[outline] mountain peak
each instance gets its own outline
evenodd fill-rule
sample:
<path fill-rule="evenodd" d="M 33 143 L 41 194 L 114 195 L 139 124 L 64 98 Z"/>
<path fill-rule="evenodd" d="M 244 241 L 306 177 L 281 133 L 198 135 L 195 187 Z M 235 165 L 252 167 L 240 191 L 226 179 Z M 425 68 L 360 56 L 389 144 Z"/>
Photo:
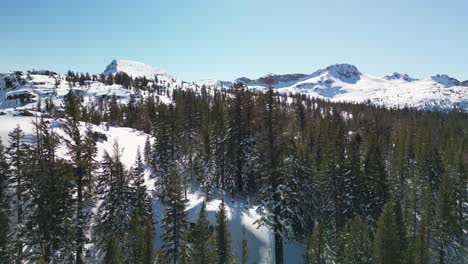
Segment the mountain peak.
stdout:
<path fill-rule="evenodd" d="M 417 80 L 411 77 L 407 74 L 400 73 L 396 72 L 395 71 L 392 75 L 388 75 L 384 77 L 384 79 L 389 80 L 403 80 L 409 82 Z"/>
<path fill-rule="evenodd" d="M 343 75 L 348 74 L 361 74 L 357 68 L 356 66 L 349 64 L 344 63 L 340 64 L 334 64 L 327 67 L 326 70 L 330 72 L 335 72 Z"/>
<path fill-rule="evenodd" d="M 432 80 L 447 87 L 455 86 L 459 86 L 460 85 L 460 81 L 454 78 L 444 74 L 441 75 L 439 74 L 436 75 L 431 77 Z"/>
<path fill-rule="evenodd" d="M 319 70 L 312 74 L 312 76 L 328 75 L 337 79 L 343 82 L 350 83 L 355 83 L 360 80 L 360 77 L 362 74 L 357 68 L 356 66 L 349 64 L 336 64 L 328 66 L 324 69 Z"/>
<path fill-rule="evenodd" d="M 104 75 L 115 74 L 119 72 L 124 72 L 133 77 L 142 77 L 144 76 L 148 78 L 154 78 L 155 75 L 162 75 L 167 73 L 159 68 L 140 62 L 133 61 L 127 60 L 119 60 L 113 59 L 104 71 Z"/>

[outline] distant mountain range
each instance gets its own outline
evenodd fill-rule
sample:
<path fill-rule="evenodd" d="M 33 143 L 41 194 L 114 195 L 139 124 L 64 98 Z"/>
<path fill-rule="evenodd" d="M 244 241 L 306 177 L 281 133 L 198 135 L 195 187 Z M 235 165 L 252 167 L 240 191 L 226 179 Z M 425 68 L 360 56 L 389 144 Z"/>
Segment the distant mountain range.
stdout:
<path fill-rule="evenodd" d="M 459 108 L 468 109 L 468 81 L 460 81 L 447 75 L 441 74 L 421 79 L 412 78 L 408 74 L 396 72 L 387 76 L 379 77 L 370 76 L 359 71 L 357 67 L 349 64 L 335 64 L 308 74 L 298 73 L 273 75 L 274 89 L 281 93 L 297 93 L 333 101 L 364 102 L 389 107 L 413 107 L 425 109 L 444 110 Z M 104 75 L 115 74 L 119 72 L 124 72 L 133 77 L 144 77 L 151 79 L 157 77 L 160 84 L 168 87 L 189 88 L 204 87 L 219 88 L 229 88 L 236 82 L 244 83 L 248 88 L 263 91 L 267 88 L 262 78 L 253 79 L 244 77 L 233 80 L 205 80 L 190 82 L 179 80 L 173 75 L 159 68 L 139 62 L 124 60 L 113 60 L 104 70 Z M 9 74 L 2 74 L 0 78 L 0 90 L 6 86 L 5 78 Z M 23 88 L 18 83 L 15 88 Z"/>

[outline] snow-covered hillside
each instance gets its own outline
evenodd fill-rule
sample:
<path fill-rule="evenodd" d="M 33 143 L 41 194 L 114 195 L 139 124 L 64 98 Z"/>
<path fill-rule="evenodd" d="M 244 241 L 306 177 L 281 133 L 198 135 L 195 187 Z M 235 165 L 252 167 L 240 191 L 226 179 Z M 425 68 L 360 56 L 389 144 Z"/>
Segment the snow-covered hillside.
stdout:
<path fill-rule="evenodd" d="M 148 78 L 154 78 L 154 76 L 167 74 L 166 72 L 159 68 L 145 64 L 140 62 L 136 62 L 127 60 L 113 60 L 106 68 L 103 73 L 106 75 L 115 74 L 119 72 L 124 72 L 133 77 L 142 77 L 144 76 Z"/>
<path fill-rule="evenodd" d="M 468 81 L 460 81 L 447 75 L 435 75 L 431 77 L 420 79 L 415 79 L 404 73 L 395 73 L 382 77 L 370 76 L 359 71 L 355 66 L 347 64 L 335 64 L 308 74 L 299 73 L 293 74 L 273 75 L 274 89 L 281 93 L 299 93 L 332 101 L 363 102 L 388 107 L 414 107 L 422 109 L 447 110 L 458 108 L 468 109 Z M 119 85 L 107 85 L 98 81 L 87 81 L 86 85 L 71 87 L 64 77 L 54 73 L 44 74 L 40 72 L 31 73 L 21 72 L 0 74 L 0 109 L 16 107 L 26 105 L 20 100 L 27 98 L 26 102 L 35 102 L 40 98 L 51 97 L 58 104 L 69 89 L 75 89 L 89 98 L 108 97 L 115 93 L 121 100 L 136 92 L 131 89 L 125 89 Z M 113 60 L 105 69 L 103 73 L 106 76 L 120 72 L 124 72 L 133 77 L 145 77 L 155 84 L 168 89 L 181 88 L 199 89 L 204 86 L 211 89 L 230 88 L 234 82 L 240 82 L 257 91 L 262 91 L 266 89 L 263 79 L 250 79 L 245 77 L 239 78 L 234 81 L 204 80 L 193 82 L 188 82 L 178 79 L 173 75 L 159 68 L 139 62 L 124 60 Z M 162 99 L 168 102 L 168 97 Z"/>
<path fill-rule="evenodd" d="M 462 82 L 446 75 L 438 75 L 422 79 L 414 79 L 407 74 L 395 73 L 382 77 L 374 77 L 360 72 L 355 66 L 347 64 L 336 64 L 317 71 L 309 75 L 304 76 L 295 74 L 296 78 L 284 78 L 285 75 L 278 75 L 274 76 L 277 81 L 273 87 L 280 93 L 299 93 L 319 98 L 328 99 L 332 101 L 363 102 L 370 102 L 374 104 L 389 107 L 414 107 L 426 109 L 441 109 L 446 110 L 455 107 L 468 108 L 468 86 L 462 86 Z M 245 83 L 249 87 L 257 89 L 265 89 L 265 85 L 261 79 L 253 80 L 242 78 L 237 80 Z"/>
<path fill-rule="evenodd" d="M 256 206 L 253 205 L 242 199 L 234 198 L 229 195 L 225 195 L 225 199 L 233 242 L 233 252 L 240 257 L 240 245 L 242 238 L 242 226 L 244 225 L 246 229 L 246 237 L 248 241 L 249 253 L 249 263 L 272 263 L 274 258 L 274 253 L 273 236 L 269 229 L 263 227 L 259 228 L 254 222 L 260 217 L 256 211 Z M 92 130 L 106 136 L 108 139 L 98 141 L 97 145 L 98 149 L 98 153 L 97 157 L 98 161 L 103 157 L 104 151 L 112 152 L 114 141 L 117 140 L 123 149 L 122 161 L 128 170 L 134 162 L 138 148 L 143 149 L 147 134 L 130 128 L 120 127 L 111 127 L 106 131 L 104 126 L 93 126 Z M 0 137 L 4 143 L 8 143 L 8 133 L 18 125 L 25 131 L 27 138 L 31 138 L 34 136 L 33 127 L 34 116 L 19 116 L 17 111 L 11 110 L 7 110 L 0 117 Z M 188 201 L 187 212 L 189 221 L 195 223 L 198 217 L 199 211 L 204 198 L 201 191 L 195 185 L 188 194 Z M 295 241 L 286 241 L 284 247 L 286 263 L 302 263 L 305 245 Z M 155 225 L 155 244 L 158 249 L 162 244 L 161 236 L 163 231 L 161 226 L 161 222 L 164 211 L 164 206 L 155 198 L 152 200 Z M 214 226 L 216 222 L 215 217 L 220 201 L 220 193 L 216 192 L 213 199 L 207 203 L 207 212 L 210 223 Z M 155 188 L 154 180 L 149 177 L 151 169 L 147 168 L 146 173 L 146 185 L 150 194 L 153 194 Z M 64 137 L 68 137 L 60 129 L 61 120 L 54 121 L 50 119 L 50 128 Z M 67 158 L 66 154 L 66 150 L 63 145 L 58 151 L 62 157 Z M 86 245 L 90 251 L 94 251 L 94 244 L 93 243 Z M 93 263 L 89 258 L 87 263 Z M 84 123 L 82 128 L 85 129 Z"/>

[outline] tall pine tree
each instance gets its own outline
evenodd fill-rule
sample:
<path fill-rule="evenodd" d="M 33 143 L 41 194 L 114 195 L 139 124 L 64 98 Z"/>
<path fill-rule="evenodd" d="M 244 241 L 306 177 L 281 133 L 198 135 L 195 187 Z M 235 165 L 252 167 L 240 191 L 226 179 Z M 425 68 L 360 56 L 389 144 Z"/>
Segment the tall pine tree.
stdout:
<path fill-rule="evenodd" d="M 192 263 L 197 264 L 206 264 L 215 263 L 215 258 L 214 241 L 213 237 L 211 233 L 210 226 L 206 210 L 206 206 L 205 202 L 203 202 L 200 209 L 199 217 L 192 232 L 192 236 L 191 243 L 192 243 L 191 254 Z"/>
<path fill-rule="evenodd" d="M 185 247 L 188 233 L 188 224 L 185 210 L 186 208 L 186 201 L 184 197 L 181 177 L 176 170 L 176 168 L 172 168 L 168 177 L 167 186 L 167 200 L 166 202 L 167 206 L 164 212 L 164 217 L 162 221 L 162 225 L 164 232 L 162 235 L 163 242 L 162 247 L 166 259 L 172 263 L 176 264 L 181 256 Z"/>
<path fill-rule="evenodd" d="M 231 263 L 233 261 L 232 248 L 231 241 L 232 243 L 231 234 L 229 228 L 229 223 L 227 217 L 227 212 L 223 198 L 220 204 L 219 209 L 216 215 L 216 221 L 217 225 L 215 227 L 216 250 L 217 256 L 217 264 Z"/>

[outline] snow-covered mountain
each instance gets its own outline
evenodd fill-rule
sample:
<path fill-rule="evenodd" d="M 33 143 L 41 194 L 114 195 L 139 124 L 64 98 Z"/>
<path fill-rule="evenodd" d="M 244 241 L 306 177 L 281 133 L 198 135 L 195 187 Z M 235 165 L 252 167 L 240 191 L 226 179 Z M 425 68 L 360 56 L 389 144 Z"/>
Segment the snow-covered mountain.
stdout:
<path fill-rule="evenodd" d="M 393 74 L 389 75 L 387 75 L 384 77 L 383 78 L 390 81 L 391 80 L 401 80 L 409 82 L 417 80 L 411 77 L 407 74 L 395 72 Z"/>
<path fill-rule="evenodd" d="M 153 78 L 158 75 L 169 75 L 165 71 L 157 67 L 152 66 L 144 63 L 126 60 L 112 60 L 110 64 L 106 67 L 103 73 L 106 75 L 115 74 L 119 72 L 124 72 L 133 77 L 133 78 L 138 77 L 142 77 L 144 76 L 148 78 Z"/>
<path fill-rule="evenodd" d="M 397 72 L 383 77 L 376 77 L 360 72 L 356 66 L 348 64 L 334 64 L 309 74 L 296 73 L 292 74 L 273 75 L 274 89 L 281 93 L 299 93 L 332 101 L 367 102 L 387 107 L 414 107 L 424 109 L 447 110 L 455 107 L 464 109 L 468 112 L 468 80 L 462 82 L 447 75 L 435 75 L 431 77 L 419 79 L 413 78 L 406 74 Z M 64 77 L 48 71 L 34 72 L 13 72 L 0 75 L 0 108 L 12 107 L 17 104 L 10 101 L 14 100 L 18 101 L 19 96 L 30 98 L 42 97 L 56 94 L 59 98 L 70 89 L 70 85 L 65 81 Z M 252 89 L 263 92 L 266 88 L 263 78 L 253 79 L 245 77 L 239 78 L 233 81 L 205 80 L 189 82 L 178 79 L 173 75 L 159 68 L 139 62 L 124 60 L 113 60 L 104 70 L 104 75 L 116 74 L 123 71 L 134 78 L 143 76 L 152 81 L 157 78 L 157 85 L 169 88 L 198 89 L 204 86 L 211 89 L 229 88 L 236 82 L 240 82 Z M 108 96 L 114 93 L 123 99 L 136 92 L 117 85 L 109 86 L 97 81 L 89 81 L 86 87 L 73 87 L 73 89 L 83 90 L 82 93 L 91 97 L 96 96 Z M 163 98 L 166 102 L 170 98 Z"/>
<path fill-rule="evenodd" d="M 316 71 L 309 75 L 295 74 L 296 78 L 291 78 L 283 81 L 278 78 L 278 82 L 273 86 L 279 93 L 299 93 L 314 97 L 336 101 L 361 102 L 370 102 L 374 104 L 389 107 L 403 107 L 407 106 L 428 109 L 451 109 L 454 107 L 468 108 L 468 87 L 461 84 L 468 84 L 466 81 L 462 83 L 454 78 L 444 75 L 436 75 L 429 78 L 421 79 L 412 78 L 408 74 L 396 73 L 382 77 L 370 76 L 359 71 L 355 66 L 347 64 L 336 64 Z M 235 80 L 243 83 L 249 87 L 258 90 L 266 89 L 264 82 L 260 79 L 253 80 L 246 78 L 242 78 Z M 292 76 L 290 75 L 275 75 L 278 76 Z"/>
<path fill-rule="evenodd" d="M 443 75 L 437 74 L 439 75 L 432 76 L 431 79 L 438 83 L 447 87 L 458 86 L 460 86 L 461 82 L 454 78 L 444 74 Z"/>
<path fill-rule="evenodd" d="M 278 88 L 285 87 L 294 83 L 308 76 L 307 74 L 301 74 L 297 73 L 299 74 L 291 74 L 273 75 L 272 78 L 275 84 L 274 83 L 274 88 Z M 246 77 L 242 77 L 237 79 L 236 78 L 235 82 L 242 83 L 248 86 L 260 86 L 264 83 L 263 78 L 255 79 L 250 79 Z"/>

